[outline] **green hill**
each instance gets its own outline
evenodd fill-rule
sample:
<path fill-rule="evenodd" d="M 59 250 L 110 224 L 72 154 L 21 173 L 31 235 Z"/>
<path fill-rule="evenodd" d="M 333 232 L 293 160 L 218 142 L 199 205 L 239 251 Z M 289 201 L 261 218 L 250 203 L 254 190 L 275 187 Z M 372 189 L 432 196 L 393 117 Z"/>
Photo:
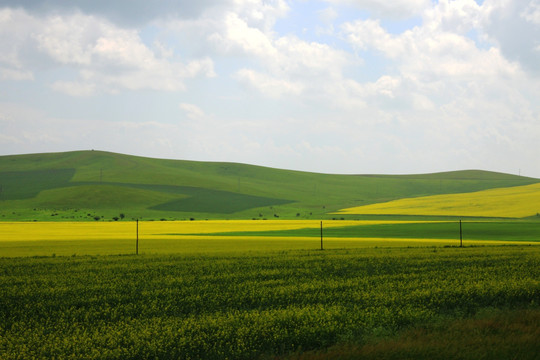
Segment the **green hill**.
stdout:
<path fill-rule="evenodd" d="M 217 219 L 254 218 L 332 218 L 331 213 L 340 209 L 403 198 L 431 195 L 470 192 L 494 188 L 524 185 L 540 182 L 536 179 L 506 174 L 475 170 L 416 175 L 335 175 L 283 170 L 245 164 L 155 159 L 97 151 L 77 151 L 75 152 L 0 156 L 0 220 L 85 220 L 122 218 L 165 219 L 213 218 Z"/>

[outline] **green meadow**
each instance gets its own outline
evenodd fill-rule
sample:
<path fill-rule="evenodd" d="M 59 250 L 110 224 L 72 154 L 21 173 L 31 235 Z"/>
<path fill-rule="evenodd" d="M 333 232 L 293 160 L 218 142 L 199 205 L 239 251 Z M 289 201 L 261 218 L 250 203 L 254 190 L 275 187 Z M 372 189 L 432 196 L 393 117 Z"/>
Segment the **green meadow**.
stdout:
<path fill-rule="evenodd" d="M 75 151 L 77 152 L 7 156 L 0 156 L 0 220 L 51 221 L 63 220 L 78 221 L 111 220 L 115 218 L 155 220 L 210 219 L 294 219 L 369 218 L 373 216 L 331 214 L 342 209 L 404 198 L 470 192 L 496 188 L 518 186 L 536 183 L 540 180 L 512 175 L 474 170 L 418 175 L 344 175 L 322 174 L 276 169 L 243 164 L 154 159 L 96 151 Z"/>

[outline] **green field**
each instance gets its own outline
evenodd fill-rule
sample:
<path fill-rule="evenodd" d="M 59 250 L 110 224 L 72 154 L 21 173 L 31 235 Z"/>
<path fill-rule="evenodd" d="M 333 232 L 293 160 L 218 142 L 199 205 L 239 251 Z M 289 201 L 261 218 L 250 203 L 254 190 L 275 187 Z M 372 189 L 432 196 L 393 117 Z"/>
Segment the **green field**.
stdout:
<path fill-rule="evenodd" d="M 538 315 L 540 298 L 540 246 L 499 246 L 464 248 L 391 248 L 377 249 L 266 251 L 225 254 L 119 256 L 85 256 L 0 259 L 0 359 L 42 358 L 117 359 L 181 358 L 186 359 L 245 359 L 268 358 L 295 353 L 299 355 L 330 348 L 329 354 L 355 353 L 350 348 L 358 349 L 390 342 L 402 343 L 411 331 L 441 332 L 439 359 L 457 353 L 441 329 L 451 323 L 455 332 L 475 333 L 465 325 L 480 319 L 495 320 L 512 308 Z M 486 329 L 476 324 L 476 339 L 489 339 L 495 344 L 485 347 L 485 357 L 534 359 L 540 350 L 537 338 L 523 337 L 531 330 L 517 318 L 510 319 L 511 329 Z M 431 358 L 429 336 L 409 349 L 423 355 L 414 358 Z M 459 359 L 477 359 L 480 345 L 459 348 Z M 508 336 L 519 339 L 520 348 L 508 344 Z M 390 347 L 381 354 L 393 354 Z M 532 329 L 538 333 L 538 322 Z"/>
<path fill-rule="evenodd" d="M 428 222 L 398 223 L 336 227 L 323 230 L 324 237 L 335 238 L 347 238 L 358 239 L 371 238 L 394 239 L 437 239 L 441 240 L 460 239 L 460 227 L 459 222 L 453 221 L 432 221 Z M 540 242 L 540 221 L 520 221 L 472 221 L 462 222 L 461 237 L 467 240 L 525 241 Z M 228 236 L 249 237 L 257 236 L 266 237 L 317 237 L 321 235 L 318 229 L 295 229 L 293 230 L 261 231 L 227 232 L 212 234 L 216 236 L 224 235 Z"/>
<path fill-rule="evenodd" d="M 337 211 L 347 208 L 399 199 L 440 194 L 465 193 L 488 189 L 526 185 L 540 182 L 536 179 L 492 172 L 472 170 L 420 175 L 332 175 L 275 169 L 243 164 L 154 159 L 96 151 L 78 151 L 62 153 L 7 156 L 0 156 L 0 220 L 75 221 L 113 220 L 122 214 L 126 219 L 169 220 L 194 218 L 199 219 L 290 219 L 371 218 L 363 215 L 332 215 Z"/>

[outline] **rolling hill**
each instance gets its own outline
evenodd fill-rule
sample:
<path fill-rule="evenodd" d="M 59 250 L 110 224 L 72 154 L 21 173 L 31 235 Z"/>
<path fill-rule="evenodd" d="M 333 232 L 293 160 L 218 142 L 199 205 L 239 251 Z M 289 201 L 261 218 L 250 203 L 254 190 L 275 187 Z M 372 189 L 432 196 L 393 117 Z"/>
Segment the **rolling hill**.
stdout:
<path fill-rule="evenodd" d="M 342 209 L 402 199 L 444 194 L 468 193 L 491 189 L 512 187 L 540 183 L 539 179 L 475 170 L 416 175 L 333 175 L 276 169 L 246 164 L 155 159 L 98 151 L 74 151 L 74 152 L 0 156 L 0 220 L 81 220 L 116 220 L 140 218 L 150 220 L 197 219 L 334 218 L 334 213 Z M 338 215 L 348 218 L 360 218 L 373 215 L 344 214 Z"/>

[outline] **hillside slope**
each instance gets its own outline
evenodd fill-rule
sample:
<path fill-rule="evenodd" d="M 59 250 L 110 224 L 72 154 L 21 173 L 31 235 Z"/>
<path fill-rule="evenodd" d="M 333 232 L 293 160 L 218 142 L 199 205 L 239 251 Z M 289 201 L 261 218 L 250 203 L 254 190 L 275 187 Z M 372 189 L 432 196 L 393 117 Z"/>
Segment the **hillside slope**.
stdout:
<path fill-rule="evenodd" d="M 23 155 L 0 156 L 0 220 L 83 220 L 123 218 L 168 219 L 207 218 L 319 218 L 332 217 L 331 213 L 341 209 L 405 198 L 443 194 L 452 194 L 539 183 L 539 179 L 475 170 L 418 175 L 334 175 L 275 169 L 244 164 L 155 159 L 98 151 L 77 151 L 73 152 Z"/>

